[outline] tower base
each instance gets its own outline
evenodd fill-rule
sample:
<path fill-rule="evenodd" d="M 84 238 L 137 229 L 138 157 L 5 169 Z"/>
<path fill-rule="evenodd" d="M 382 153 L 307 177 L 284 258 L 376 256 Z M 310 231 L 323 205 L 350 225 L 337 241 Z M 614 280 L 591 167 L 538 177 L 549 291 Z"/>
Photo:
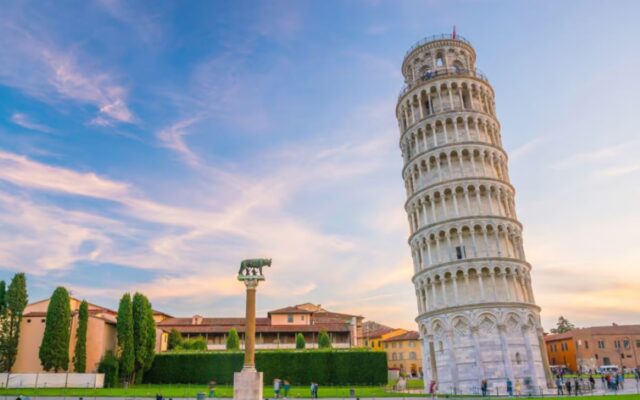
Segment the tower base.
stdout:
<path fill-rule="evenodd" d="M 263 400 L 263 373 L 251 368 L 244 367 L 240 372 L 234 373 L 234 377 L 233 400 Z"/>

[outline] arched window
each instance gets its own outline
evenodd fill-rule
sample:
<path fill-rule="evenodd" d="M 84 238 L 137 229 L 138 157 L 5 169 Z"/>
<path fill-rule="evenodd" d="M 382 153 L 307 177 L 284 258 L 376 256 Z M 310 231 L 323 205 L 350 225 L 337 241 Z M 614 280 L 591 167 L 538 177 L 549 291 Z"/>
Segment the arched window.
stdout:
<path fill-rule="evenodd" d="M 442 55 L 443 54 L 439 54 L 436 59 L 436 67 L 443 67 L 444 65 L 444 59 Z"/>

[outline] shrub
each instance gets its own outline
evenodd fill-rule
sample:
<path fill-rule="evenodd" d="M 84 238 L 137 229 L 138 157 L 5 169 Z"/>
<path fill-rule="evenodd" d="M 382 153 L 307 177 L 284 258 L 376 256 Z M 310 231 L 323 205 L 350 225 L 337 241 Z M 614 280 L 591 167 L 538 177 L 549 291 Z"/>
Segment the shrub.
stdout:
<path fill-rule="evenodd" d="M 240 340 L 236 329 L 230 329 L 228 333 L 228 337 L 226 343 L 226 349 L 229 350 L 239 350 L 240 346 Z"/>
<path fill-rule="evenodd" d="M 327 349 L 331 348 L 331 342 L 329 336 L 326 331 L 321 331 L 318 338 L 318 347 L 321 349 Z"/>
<path fill-rule="evenodd" d="M 300 350 L 305 349 L 306 345 L 306 343 L 304 337 L 302 333 L 298 333 L 296 336 L 296 349 Z"/>
<path fill-rule="evenodd" d="M 104 386 L 107 387 L 116 387 L 118 383 L 119 369 L 119 360 L 112 351 L 108 351 L 102 358 L 99 364 L 98 369 L 98 373 L 105 373 Z"/>
<path fill-rule="evenodd" d="M 350 350 L 277 350 L 256 352 L 256 368 L 264 373 L 264 382 L 270 382 L 276 377 L 281 378 L 286 377 L 293 385 L 308 385 L 312 380 L 322 385 L 381 385 L 387 383 L 387 365 L 385 352 L 362 349 L 352 349 Z M 244 356 L 242 352 L 170 352 L 157 355 L 150 370 L 145 373 L 144 382 L 152 384 L 205 384 L 214 380 L 220 384 L 233 384 L 233 372 L 238 372 L 242 369 Z"/>
<path fill-rule="evenodd" d="M 168 338 L 168 350 L 172 350 L 177 348 L 182 343 L 183 339 L 180 332 L 174 328 L 170 331 Z"/>
<path fill-rule="evenodd" d="M 179 345 L 174 349 L 179 351 L 182 350 L 186 350 L 205 351 L 208 349 L 206 340 L 203 336 L 199 336 L 195 338 L 183 339 Z"/>

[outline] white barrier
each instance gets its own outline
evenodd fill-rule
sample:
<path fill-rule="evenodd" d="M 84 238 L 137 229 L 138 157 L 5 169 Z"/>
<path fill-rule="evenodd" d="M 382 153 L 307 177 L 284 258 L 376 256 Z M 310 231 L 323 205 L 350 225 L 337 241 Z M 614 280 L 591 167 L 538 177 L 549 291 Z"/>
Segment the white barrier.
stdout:
<path fill-rule="evenodd" d="M 102 388 L 104 385 L 104 374 L 80 373 L 18 373 L 12 374 L 4 373 L 0 373 L 0 387 L 3 388 L 87 388 Z"/>

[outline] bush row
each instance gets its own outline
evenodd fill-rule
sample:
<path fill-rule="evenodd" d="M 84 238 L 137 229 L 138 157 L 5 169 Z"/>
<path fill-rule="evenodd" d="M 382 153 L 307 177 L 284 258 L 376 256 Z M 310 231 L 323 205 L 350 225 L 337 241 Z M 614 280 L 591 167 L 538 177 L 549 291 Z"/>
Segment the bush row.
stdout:
<path fill-rule="evenodd" d="M 256 353 L 256 368 L 264 374 L 264 381 L 267 385 L 275 378 L 286 379 L 293 385 L 307 385 L 312 381 L 322 385 L 381 385 L 387 383 L 387 371 L 386 352 L 358 350 L 349 350 L 261 351 Z M 242 352 L 171 352 L 156 355 L 151 369 L 144 374 L 144 382 L 154 384 L 205 384 L 212 381 L 222 384 L 233 384 L 233 372 L 239 372 L 243 367 L 244 356 Z"/>

